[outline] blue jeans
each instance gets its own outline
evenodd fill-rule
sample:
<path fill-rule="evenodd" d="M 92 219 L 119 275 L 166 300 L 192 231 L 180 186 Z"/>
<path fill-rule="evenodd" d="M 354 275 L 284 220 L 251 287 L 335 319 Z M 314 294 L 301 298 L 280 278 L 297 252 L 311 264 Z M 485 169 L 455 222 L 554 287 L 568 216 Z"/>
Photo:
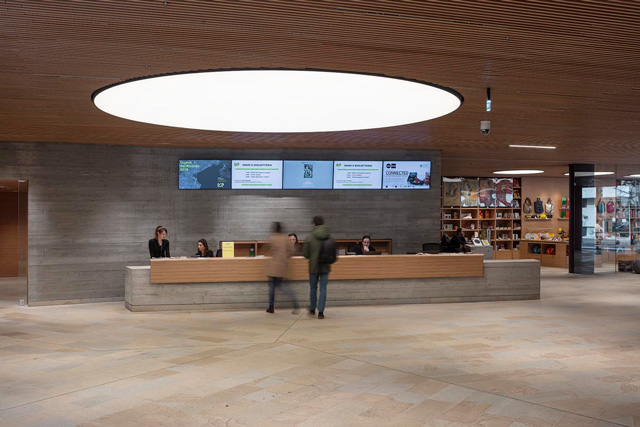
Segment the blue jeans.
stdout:
<path fill-rule="evenodd" d="M 318 312 L 323 312 L 325 307 L 326 299 L 326 291 L 328 280 L 328 273 L 309 273 L 310 295 L 310 301 L 309 310 L 313 311 L 317 308 Z M 318 278 L 320 282 L 320 294 L 319 301 L 317 301 L 317 292 Z"/>
<path fill-rule="evenodd" d="M 269 283 L 269 306 L 274 306 L 275 298 L 275 288 L 280 287 L 281 291 L 287 294 L 290 300 L 292 301 L 294 308 L 298 309 L 298 304 L 294 294 L 293 289 L 289 286 L 283 283 L 283 279 L 280 277 L 273 277 L 269 276 L 268 285 Z"/>

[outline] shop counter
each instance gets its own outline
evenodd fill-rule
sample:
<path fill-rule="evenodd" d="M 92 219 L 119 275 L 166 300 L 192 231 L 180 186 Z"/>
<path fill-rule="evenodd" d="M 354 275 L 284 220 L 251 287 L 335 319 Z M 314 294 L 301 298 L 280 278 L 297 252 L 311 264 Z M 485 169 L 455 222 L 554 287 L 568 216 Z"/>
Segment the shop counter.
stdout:
<path fill-rule="evenodd" d="M 346 305 L 373 305 L 520 300 L 540 298 L 540 262 L 536 260 L 484 260 L 480 254 L 441 254 L 437 255 L 340 256 L 329 276 L 327 307 Z M 268 258 L 248 258 L 176 259 L 152 260 L 149 266 L 126 267 L 125 292 L 125 306 L 132 311 L 218 310 L 267 308 L 268 288 L 264 267 Z M 291 287 L 299 304 L 303 307 L 308 303 L 309 294 L 308 275 L 308 261 L 301 257 L 293 257 L 285 285 Z M 284 293 L 276 293 L 276 308 L 290 307 L 294 302 L 284 299 Z"/>

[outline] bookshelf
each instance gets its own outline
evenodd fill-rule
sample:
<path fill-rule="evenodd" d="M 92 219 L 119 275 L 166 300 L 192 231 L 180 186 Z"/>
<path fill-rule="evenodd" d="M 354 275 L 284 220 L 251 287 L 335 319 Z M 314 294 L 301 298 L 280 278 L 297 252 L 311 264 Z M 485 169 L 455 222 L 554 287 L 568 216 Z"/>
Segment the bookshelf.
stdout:
<path fill-rule="evenodd" d="M 522 237 L 522 207 L 520 178 L 513 178 L 512 197 L 511 207 L 504 207 L 457 206 L 445 204 L 444 187 L 444 177 L 443 182 L 443 193 L 441 201 L 441 235 L 447 234 L 451 239 L 458 227 L 462 228 L 465 238 L 469 239 L 476 236 L 482 240 L 489 241 L 494 250 L 494 259 L 520 259 L 520 241 Z M 447 201 L 451 201 L 451 197 L 447 197 Z"/>

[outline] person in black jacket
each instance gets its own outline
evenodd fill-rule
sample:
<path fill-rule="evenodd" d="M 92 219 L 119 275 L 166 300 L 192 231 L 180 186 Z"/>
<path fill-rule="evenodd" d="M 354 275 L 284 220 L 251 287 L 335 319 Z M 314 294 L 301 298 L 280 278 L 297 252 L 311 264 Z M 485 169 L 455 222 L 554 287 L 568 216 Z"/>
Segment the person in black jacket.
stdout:
<path fill-rule="evenodd" d="M 368 235 L 364 235 L 360 243 L 353 248 L 355 253 L 358 255 L 362 255 L 366 252 L 376 252 L 375 248 L 371 246 L 371 237 Z"/>
<path fill-rule="evenodd" d="M 167 229 L 162 226 L 158 226 L 155 231 L 154 238 L 149 240 L 149 252 L 151 258 L 170 258 L 169 241 L 165 238 L 167 234 Z"/>
<path fill-rule="evenodd" d="M 197 253 L 194 255 L 197 257 L 214 257 L 212 250 L 209 249 L 206 239 L 200 239 L 197 244 Z"/>
<path fill-rule="evenodd" d="M 470 248 L 466 246 L 466 240 L 462 232 L 462 228 L 458 227 L 456 233 L 451 240 L 450 245 L 451 251 L 456 253 L 463 252 L 470 252 Z"/>

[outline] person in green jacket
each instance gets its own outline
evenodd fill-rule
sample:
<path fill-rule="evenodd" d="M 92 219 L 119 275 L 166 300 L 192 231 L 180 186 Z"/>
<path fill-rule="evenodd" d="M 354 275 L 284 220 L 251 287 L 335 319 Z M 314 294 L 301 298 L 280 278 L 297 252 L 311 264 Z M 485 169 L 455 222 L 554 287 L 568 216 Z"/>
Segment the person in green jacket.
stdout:
<path fill-rule="evenodd" d="M 322 245 L 322 242 L 330 237 L 330 233 L 321 216 L 315 216 L 313 219 L 313 229 L 311 233 L 305 241 L 303 249 L 303 254 L 305 258 L 309 259 L 309 273 L 310 295 L 309 315 L 315 315 L 316 307 L 318 311 L 318 318 L 323 319 L 326 300 L 326 291 L 328 280 L 328 276 L 331 268 L 329 264 L 321 264 L 318 260 Z M 320 284 L 320 295 L 318 300 L 317 293 L 318 281 Z"/>

